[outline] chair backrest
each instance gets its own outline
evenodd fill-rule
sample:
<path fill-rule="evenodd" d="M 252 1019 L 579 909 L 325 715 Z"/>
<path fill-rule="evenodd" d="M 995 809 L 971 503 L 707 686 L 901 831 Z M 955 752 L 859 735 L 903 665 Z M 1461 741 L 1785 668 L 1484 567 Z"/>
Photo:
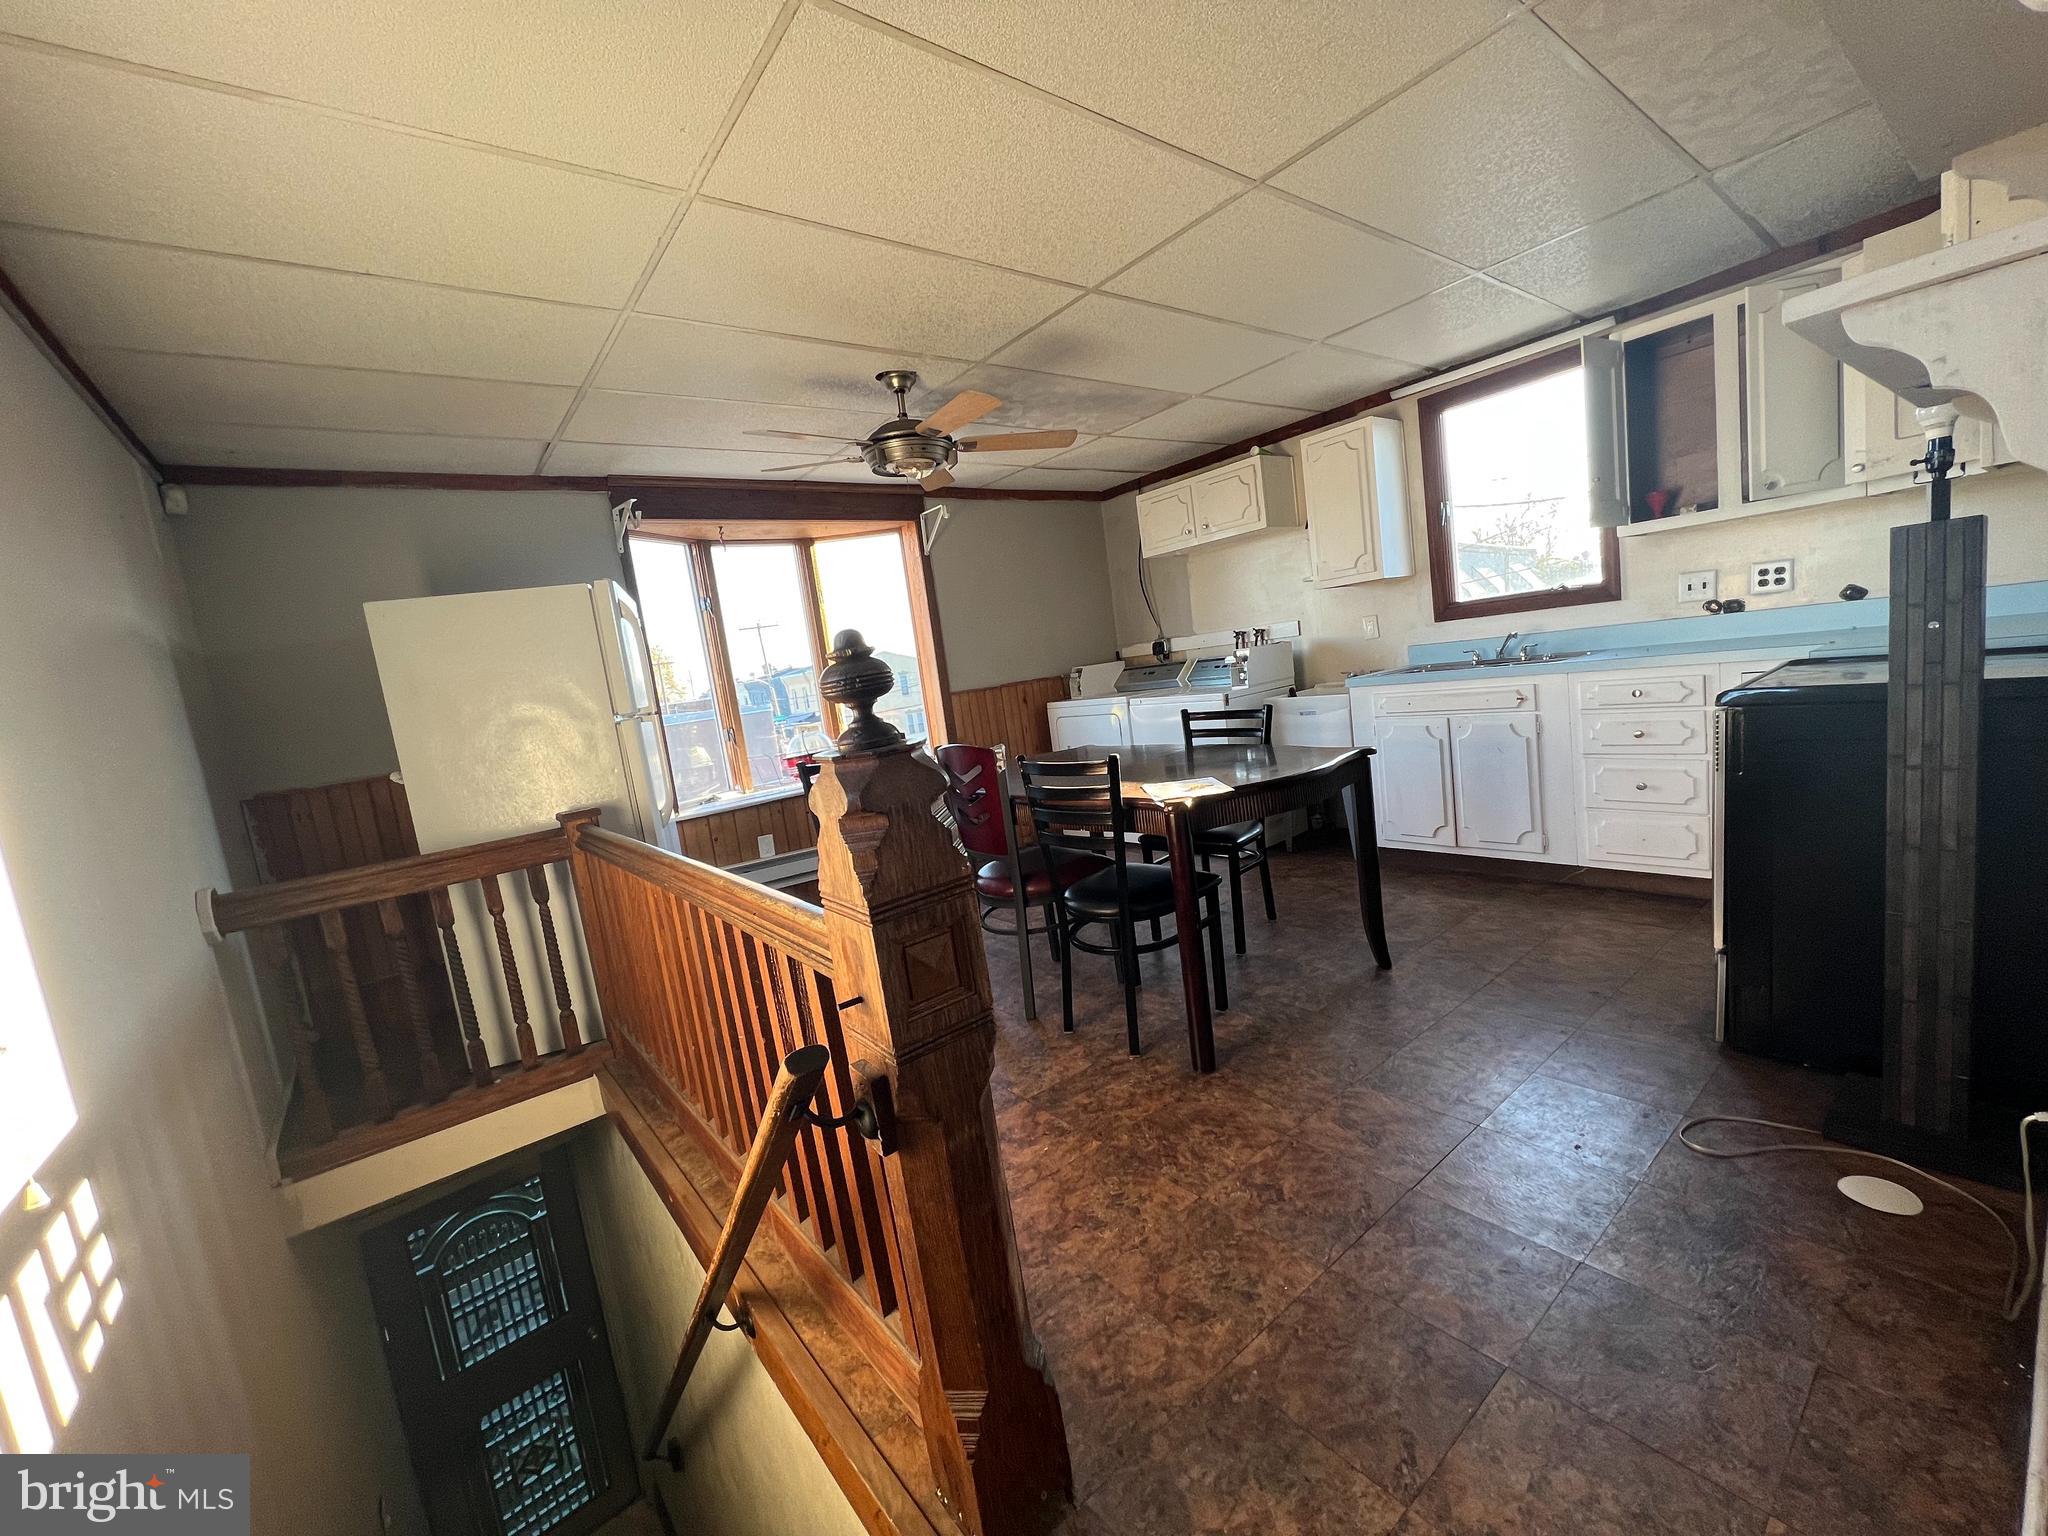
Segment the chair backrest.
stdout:
<path fill-rule="evenodd" d="M 812 758 L 796 762 L 795 769 L 803 795 L 815 827 L 819 827 L 819 820 L 815 811 L 810 809 L 810 798 L 817 779 L 821 772 L 821 764 Z"/>
<path fill-rule="evenodd" d="M 996 750 L 984 746 L 956 743 L 937 747 L 934 756 L 948 778 L 944 799 L 963 847 L 970 853 L 988 859 L 1002 859 L 1012 856 L 1010 809 L 1004 789 L 1003 776 Z"/>
<path fill-rule="evenodd" d="M 1260 707 L 1203 711 L 1181 710 L 1181 718 L 1185 748 L 1191 752 L 1199 745 L 1271 745 L 1272 709 L 1270 703 Z"/>
<path fill-rule="evenodd" d="M 1126 816 L 1117 755 L 1085 760 L 1049 759 L 1025 760 L 1018 766 L 1037 841 L 1049 853 L 1060 850 L 1113 860 L 1120 894 L 1126 886 Z"/>

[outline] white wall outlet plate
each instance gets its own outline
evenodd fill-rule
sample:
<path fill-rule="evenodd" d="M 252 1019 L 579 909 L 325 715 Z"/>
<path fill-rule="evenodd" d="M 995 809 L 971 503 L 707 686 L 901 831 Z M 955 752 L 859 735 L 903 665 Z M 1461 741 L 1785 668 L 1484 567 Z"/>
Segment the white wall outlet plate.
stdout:
<path fill-rule="evenodd" d="M 1680 578 L 1679 602 L 1683 606 L 1696 606 L 1716 597 L 1718 590 L 1718 572 L 1713 570 L 1683 573 Z"/>
<path fill-rule="evenodd" d="M 1775 595 L 1793 590 L 1795 586 L 1795 562 L 1787 557 L 1754 562 L 1750 568 L 1749 594 L 1754 595 Z"/>
<path fill-rule="evenodd" d="M 1363 616 L 1362 627 L 1364 638 L 1375 639 L 1379 637 L 1379 622 L 1377 614 Z"/>
<path fill-rule="evenodd" d="M 773 834 L 763 834 L 757 837 L 757 848 L 758 856 L 762 858 L 772 857 L 776 852 L 776 844 Z"/>

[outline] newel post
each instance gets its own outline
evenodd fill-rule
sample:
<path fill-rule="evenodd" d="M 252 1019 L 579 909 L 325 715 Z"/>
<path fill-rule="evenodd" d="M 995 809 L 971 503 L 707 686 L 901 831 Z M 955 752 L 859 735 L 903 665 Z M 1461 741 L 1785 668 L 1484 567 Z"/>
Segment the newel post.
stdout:
<path fill-rule="evenodd" d="M 967 1531 L 993 1536 L 1042 1530 L 1072 1494 L 1061 1407 L 1025 1310 L 990 1089 L 995 1034 L 989 985 L 970 873 L 948 829 L 935 816 L 945 776 L 871 710 L 893 679 L 854 630 L 836 634 L 820 692 L 853 714 L 811 795 L 820 826 L 819 879 L 847 1048 L 888 1089 L 896 1144 L 885 1159 L 920 1362 L 921 1418 L 940 1493 Z"/>

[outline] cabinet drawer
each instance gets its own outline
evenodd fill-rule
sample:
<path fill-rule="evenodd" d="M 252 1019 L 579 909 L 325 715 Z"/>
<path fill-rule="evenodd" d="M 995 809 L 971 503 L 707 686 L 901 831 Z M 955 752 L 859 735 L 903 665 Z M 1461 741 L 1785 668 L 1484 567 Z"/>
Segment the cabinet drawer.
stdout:
<path fill-rule="evenodd" d="M 1580 717 L 1580 744 L 1586 754 L 1706 754 L 1710 749 L 1706 710 L 1696 709 L 1683 711 L 1585 712 Z"/>
<path fill-rule="evenodd" d="M 1707 816 L 1678 815 L 1649 812 L 1595 810 L 1586 815 L 1588 864 L 1616 863 L 1709 873 L 1711 868 L 1711 819 Z"/>
<path fill-rule="evenodd" d="M 1705 757 L 1666 760 L 1618 758 L 1590 758 L 1583 763 L 1586 807 L 1594 810 L 1631 808 L 1672 812 L 1706 813 L 1711 807 L 1711 769 Z"/>
<path fill-rule="evenodd" d="M 1505 683 L 1491 684 L 1385 688 L 1372 691 L 1374 712 L 1379 715 L 1438 714 L 1504 710 L 1534 710 L 1535 694 L 1531 685 Z"/>
<path fill-rule="evenodd" d="M 1581 709 L 1669 708 L 1676 706 L 1703 706 L 1710 701 L 1708 677 L 1698 671 L 1654 675 L 1623 674 L 1585 677 L 1577 681 L 1577 697 Z"/>

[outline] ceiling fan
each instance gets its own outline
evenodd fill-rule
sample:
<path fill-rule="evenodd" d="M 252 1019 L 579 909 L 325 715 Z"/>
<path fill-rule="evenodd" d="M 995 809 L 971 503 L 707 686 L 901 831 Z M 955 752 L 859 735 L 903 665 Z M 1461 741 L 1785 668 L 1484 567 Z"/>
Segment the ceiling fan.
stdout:
<path fill-rule="evenodd" d="M 918 383 L 918 375 L 909 369 L 887 369 L 875 377 L 896 396 L 897 414 L 863 439 L 770 429 L 751 429 L 747 435 L 840 443 L 853 451 L 818 460 L 772 467 L 763 474 L 808 469 L 827 464 L 865 462 L 875 475 L 915 480 L 923 491 L 936 491 L 954 482 L 950 472 L 962 452 L 1064 448 L 1073 444 L 1078 434 L 1072 428 L 957 439 L 952 433 L 1000 407 L 1000 399 L 975 390 L 962 391 L 921 421 L 908 415 L 906 396 Z"/>

